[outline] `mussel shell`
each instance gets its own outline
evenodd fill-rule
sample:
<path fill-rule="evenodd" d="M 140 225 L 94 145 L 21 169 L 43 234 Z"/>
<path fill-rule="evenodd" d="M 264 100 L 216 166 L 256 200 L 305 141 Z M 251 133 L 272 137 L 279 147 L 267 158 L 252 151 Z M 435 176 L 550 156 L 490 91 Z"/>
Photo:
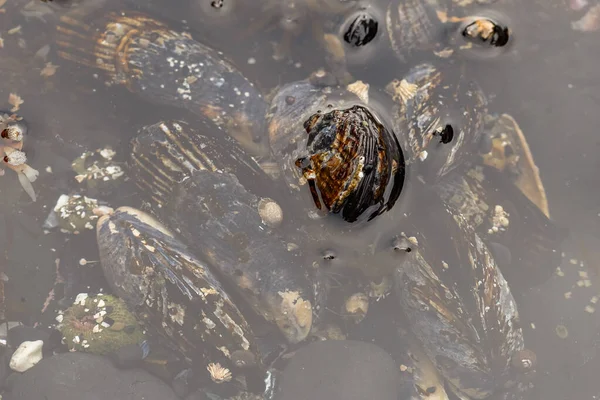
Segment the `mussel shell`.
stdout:
<path fill-rule="evenodd" d="M 252 182 L 254 188 L 265 196 L 276 197 L 272 182 L 265 174 L 257 163 L 232 139 L 222 135 L 209 125 L 199 124 L 202 130 L 195 128 L 183 121 L 162 121 L 155 124 L 143 127 L 132 141 L 132 147 L 130 165 L 130 174 L 134 182 L 143 193 L 162 208 L 172 193 L 172 188 L 178 183 L 187 179 L 194 173 L 201 170 L 233 173 L 244 182 Z"/>
<path fill-rule="evenodd" d="M 391 45 L 400 61 L 407 62 L 413 54 L 421 52 L 440 50 L 444 47 L 446 39 L 446 27 L 439 17 L 438 12 L 447 13 L 446 0 L 404 0 L 402 1 L 390 1 L 386 15 L 387 30 Z"/>
<path fill-rule="evenodd" d="M 147 100 L 156 104 L 183 108 L 214 124 L 236 139 L 246 149 L 256 155 L 265 155 L 268 151 L 268 141 L 265 135 L 264 116 L 267 110 L 267 105 L 258 89 L 233 64 L 217 51 L 191 38 L 189 34 L 173 31 L 164 23 L 139 12 L 129 11 L 107 12 L 92 4 L 82 7 L 61 18 L 61 24 L 57 25 L 58 36 L 56 41 L 59 48 L 58 55 L 65 59 L 103 71 L 111 84 L 123 84 L 132 92 Z"/>
<path fill-rule="evenodd" d="M 510 257 L 504 263 L 496 259 L 512 289 L 518 288 L 521 290 L 545 282 L 554 272 L 556 266 L 560 264 L 560 247 L 567 234 L 551 220 L 533 203 L 503 174 L 494 168 L 485 166 L 471 167 L 466 172 L 460 171 L 451 172 L 434 188 L 454 214 L 462 214 L 470 225 L 474 227 L 478 235 L 485 241 L 500 244 L 510 252 Z"/>
<path fill-rule="evenodd" d="M 471 157 L 476 150 L 476 146 L 483 129 L 484 117 L 487 110 L 487 101 L 485 95 L 476 83 L 467 79 L 462 75 L 456 76 L 448 71 L 443 71 L 431 64 L 421 64 L 411 69 L 402 81 L 394 80 L 386 89 L 392 95 L 396 104 L 394 108 L 394 130 L 399 133 L 398 138 L 405 153 L 407 164 L 416 164 L 420 173 L 428 180 L 436 180 L 463 163 Z"/>
<path fill-rule="evenodd" d="M 261 359 L 252 331 L 246 320 L 206 264 L 194 256 L 184 244 L 174 237 L 170 231 L 151 216 L 133 208 L 121 207 L 112 214 L 101 217 L 97 225 L 97 238 L 102 266 L 108 282 L 115 294 L 122 298 L 139 319 L 162 335 L 196 365 L 200 365 L 199 372 L 206 372 L 206 364 L 219 362 L 223 365 L 231 365 L 232 354 L 242 352 L 251 353 L 259 364 Z"/>
<path fill-rule="evenodd" d="M 483 159 L 483 163 L 500 171 L 518 187 L 520 191 L 548 217 L 550 216 L 547 198 L 542 180 L 525 136 L 515 119 L 506 113 L 488 121 L 486 132 L 481 141 L 489 145 L 488 149 L 480 149 Z"/>
<path fill-rule="evenodd" d="M 473 399 L 487 398 L 494 393 L 501 392 L 514 385 L 511 359 L 516 352 L 525 349 L 516 303 L 505 280 L 486 245 L 472 229 L 462 215 L 452 213 L 436 195 L 423 186 L 420 207 L 415 210 L 403 227 L 405 239 L 410 249 L 396 270 L 395 277 L 397 293 L 401 306 L 408 318 L 412 330 L 421 341 L 427 354 L 445 378 L 456 391 Z M 432 221 L 432 225 L 424 224 L 427 220 Z"/>
<path fill-rule="evenodd" d="M 308 183 L 313 202 L 317 209 L 325 208 L 333 214 L 340 213 L 343 219 L 349 222 L 355 222 L 363 215 L 369 220 L 393 207 L 402 190 L 404 179 L 404 157 L 396 136 L 385 125 L 381 118 L 355 94 L 344 88 L 326 89 L 319 88 L 306 81 L 285 85 L 274 97 L 269 115 L 269 132 L 275 157 L 280 161 L 286 181 L 291 188 L 299 190 L 299 186 Z"/>
<path fill-rule="evenodd" d="M 289 342 L 296 343 L 302 341 L 309 333 L 312 322 L 312 289 L 300 259 L 287 249 L 287 244 L 262 221 L 258 211 L 260 199 L 247 191 L 233 174 L 206 171 L 198 171 L 176 187 L 166 207 L 169 225 L 182 234 L 186 241 L 193 246 L 195 252 L 205 257 L 226 282 L 235 287 L 253 309 L 267 320 L 276 324 Z"/>

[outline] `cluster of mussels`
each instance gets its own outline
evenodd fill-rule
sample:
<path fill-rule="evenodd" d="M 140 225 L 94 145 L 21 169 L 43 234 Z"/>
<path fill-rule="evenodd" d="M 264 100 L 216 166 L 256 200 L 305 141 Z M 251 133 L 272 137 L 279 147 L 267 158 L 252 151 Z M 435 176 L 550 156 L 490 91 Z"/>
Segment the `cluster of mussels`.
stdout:
<path fill-rule="evenodd" d="M 413 364 L 399 369 L 413 373 L 415 396 L 425 398 L 434 393 L 446 399 L 446 389 L 463 399 L 522 398 L 536 358 L 525 346 L 513 290 L 539 283 L 552 273 L 561 236 L 550 219 L 544 189 L 523 133 L 511 116 L 488 114 L 486 96 L 475 82 L 431 63 L 418 64 L 386 87 L 384 100 L 373 100 L 364 82 L 326 84 L 329 74 L 318 71 L 303 81 L 283 84 L 266 97 L 224 55 L 155 19 L 139 12 L 94 10 L 94 5 L 83 5 L 62 17 L 57 29 L 59 56 L 103 73 L 108 80 L 151 102 L 188 109 L 191 122 L 164 120 L 143 128 L 133 140 L 128 175 L 151 210 L 146 212 L 126 206 L 109 211 L 97 220 L 97 240 L 103 270 L 114 294 L 121 298 L 144 326 L 186 359 L 201 386 L 217 385 L 246 389 L 251 376 L 262 379 L 285 358 L 278 357 L 281 348 L 292 349 L 310 340 L 344 338 L 391 291 L 400 308 L 392 308 L 388 317 L 410 327 L 410 333 L 391 332 L 398 342 L 409 340 Z M 386 21 L 392 47 L 400 55 L 430 52 L 444 56 L 476 44 L 499 48 L 507 43 L 509 30 L 490 16 L 472 16 L 463 9 L 467 2 L 410 0 L 388 6 Z M 375 36 L 378 24 L 361 8 L 350 11 L 342 39 L 360 47 Z"/>

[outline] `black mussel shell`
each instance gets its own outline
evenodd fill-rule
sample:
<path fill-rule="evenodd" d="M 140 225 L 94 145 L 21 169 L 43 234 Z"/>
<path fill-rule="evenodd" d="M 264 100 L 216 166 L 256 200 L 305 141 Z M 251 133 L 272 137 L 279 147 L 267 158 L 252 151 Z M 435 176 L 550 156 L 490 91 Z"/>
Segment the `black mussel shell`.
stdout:
<path fill-rule="evenodd" d="M 157 205 L 163 206 L 171 194 L 174 185 L 189 178 L 194 172 L 203 170 L 233 173 L 244 182 L 253 182 L 253 187 L 265 195 L 276 196 L 272 189 L 272 183 L 259 166 L 235 141 L 216 132 L 214 128 L 205 124 L 200 124 L 200 130 L 183 121 L 162 121 L 145 127 L 140 130 L 139 135 L 133 139 L 130 164 L 130 173 L 133 180 L 140 190 Z"/>
<path fill-rule="evenodd" d="M 464 217 L 447 209 L 439 197 L 423 185 L 419 206 L 409 217 L 403 228 L 403 237 L 411 251 L 406 253 L 395 273 L 396 288 L 401 307 L 408 317 L 412 331 L 420 339 L 427 354 L 453 389 L 460 394 L 475 399 L 484 399 L 494 394 L 518 389 L 511 363 L 514 355 L 525 348 L 516 303 L 504 278 L 486 245 L 472 229 Z M 431 221 L 430 226 L 423 221 Z"/>
<path fill-rule="evenodd" d="M 206 171 L 198 171 L 176 187 L 166 207 L 168 224 L 179 232 L 197 253 L 205 257 L 226 282 L 237 289 L 253 310 L 267 320 L 276 324 L 289 342 L 296 343 L 306 339 L 312 324 L 312 289 L 300 259 L 288 249 L 287 244 L 263 222 L 258 210 L 260 199 L 247 191 L 233 174 Z"/>
<path fill-rule="evenodd" d="M 369 214 L 368 219 L 372 219 L 392 207 L 400 194 L 404 180 L 404 159 L 398 141 L 368 109 L 362 106 L 354 106 L 348 109 L 334 110 L 323 114 L 319 113 L 313 115 L 304 124 L 309 137 L 307 144 L 307 156 L 299 158 L 296 163 L 307 180 L 316 206 L 321 210 L 323 204 L 330 212 L 340 213 L 345 221 L 354 222 L 371 207 L 376 206 Z"/>
<path fill-rule="evenodd" d="M 396 104 L 394 111 L 394 129 L 406 154 L 407 164 L 417 164 L 420 174 L 429 179 L 436 180 L 463 163 L 477 151 L 477 145 L 483 129 L 484 117 L 487 110 L 487 101 L 485 95 L 476 83 L 468 80 L 463 76 L 455 76 L 447 72 L 443 72 L 432 64 L 421 64 L 411 69 L 403 80 L 395 80 L 387 86 L 387 90 L 393 97 Z"/>
<path fill-rule="evenodd" d="M 315 86 L 306 80 L 287 85 L 280 89 L 273 100 L 269 117 L 269 130 L 274 156 L 278 159 L 289 187 L 293 190 L 301 190 L 300 186 L 308 184 L 312 201 L 317 209 L 326 209 L 332 213 L 340 213 L 344 221 L 355 222 L 363 216 L 370 219 L 392 208 L 402 190 L 405 175 L 404 158 L 399 142 L 392 131 L 387 128 L 376 113 L 356 92 L 356 87 L 325 89 Z"/>
<path fill-rule="evenodd" d="M 175 238 L 171 232 L 151 216 L 133 208 L 122 207 L 110 214 L 100 218 L 97 225 L 97 238 L 103 270 L 108 282 L 115 294 L 122 298 L 141 321 L 161 334 L 179 351 L 201 367 L 201 372 L 207 373 L 206 366 L 210 363 L 219 363 L 223 366 L 231 366 L 233 353 L 245 352 L 255 355 L 257 362 L 261 359 L 255 343 L 255 338 L 246 320 L 206 264 L 194 256 L 185 245 Z"/>
<path fill-rule="evenodd" d="M 566 231 L 555 224 L 504 175 L 493 167 L 478 166 L 462 171 L 452 172 L 435 187 L 437 192 L 452 211 L 463 215 L 470 225 L 474 227 L 478 235 L 493 248 L 497 243 L 509 251 L 509 258 L 504 262 L 495 257 L 512 289 L 522 290 L 544 282 L 549 279 L 560 262 L 561 254 L 560 250 L 561 244 L 566 237 Z"/>

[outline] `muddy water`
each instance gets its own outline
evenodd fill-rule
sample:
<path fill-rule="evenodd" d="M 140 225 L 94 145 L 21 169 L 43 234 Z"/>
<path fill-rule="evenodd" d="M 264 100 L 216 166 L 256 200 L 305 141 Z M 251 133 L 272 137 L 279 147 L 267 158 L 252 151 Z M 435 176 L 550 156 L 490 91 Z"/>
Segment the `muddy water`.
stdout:
<path fill-rule="evenodd" d="M 560 1 L 498 2 L 488 8 L 501 12 L 514 32 L 514 43 L 498 57 L 468 61 L 465 72 L 479 83 L 489 97 L 491 112 L 512 114 L 524 131 L 544 181 L 553 219 L 571 234 L 562 251 L 567 253 L 563 270 L 548 283 L 526 294 L 523 308 L 525 336 L 536 344 L 542 372 L 534 396 L 546 399 L 592 399 L 600 395 L 600 388 L 595 384 L 600 358 L 597 354 L 599 318 L 590 301 L 596 295 L 600 241 L 600 140 L 597 131 L 600 121 L 598 110 L 600 79 L 600 31 L 575 31 L 571 23 L 581 18 L 593 3 L 578 11 Z M 146 104 L 120 87 L 109 87 L 89 69 L 66 62 L 57 56 L 53 37 L 58 17 L 69 10 L 58 3 L 50 6 L 30 0 L 8 0 L 2 7 L 7 11 L 0 14 L 0 37 L 4 40 L 0 53 L 0 109 L 10 109 L 9 94 L 18 94 L 24 101 L 18 110 L 30 126 L 25 148 L 31 165 L 41 173 L 34 185 L 39 198 L 34 202 L 24 193 L 11 170 L 0 178 L 0 262 L 5 273 L 6 319 L 50 323 L 60 305 L 53 301 L 44 305 L 53 288 L 58 299 L 62 289 L 97 291 L 103 287 L 93 235 L 89 232 L 75 237 L 43 230 L 42 223 L 60 195 L 72 192 L 76 186 L 69 163 L 84 151 L 109 145 L 118 150 L 117 157 L 128 156 L 122 152 L 140 127 L 161 119 L 186 117 L 180 110 Z M 148 12 L 192 33 L 195 38 L 224 52 L 267 92 L 280 83 L 301 79 L 324 64 L 322 53 L 312 39 L 312 26 L 307 26 L 291 41 L 292 55 L 275 60 L 273 47 L 282 41 L 277 19 L 268 19 L 269 13 L 239 2 L 222 14 L 201 2 L 183 2 L 175 8 L 160 0 L 145 2 L 126 0 L 124 6 Z M 351 73 L 375 87 L 382 87 L 391 79 L 400 77 L 412 64 L 399 62 L 392 54 L 385 36 L 359 54 L 352 54 Z M 138 201 L 134 192 L 123 191 L 118 198 Z M 57 283 L 57 269 L 68 272 L 62 274 L 66 284 Z M 385 5 L 380 1 L 370 5 L 381 14 Z M 579 282 L 586 276 L 595 283 L 591 288 Z"/>

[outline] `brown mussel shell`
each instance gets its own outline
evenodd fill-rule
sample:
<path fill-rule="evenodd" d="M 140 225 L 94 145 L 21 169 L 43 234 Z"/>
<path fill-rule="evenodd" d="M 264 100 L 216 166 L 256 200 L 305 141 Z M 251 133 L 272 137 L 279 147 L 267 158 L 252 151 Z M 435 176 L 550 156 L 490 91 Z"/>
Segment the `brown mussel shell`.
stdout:
<path fill-rule="evenodd" d="M 315 114 L 304 124 L 309 137 L 307 144 L 308 156 L 300 158 L 295 162 L 307 179 L 317 208 L 321 209 L 321 199 L 326 208 L 333 213 L 340 213 L 345 221 L 354 222 L 369 208 L 376 206 L 369 214 L 368 219 L 370 220 L 393 206 L 401 191 L 404 179 L 403 157 L 398 141 L 364 106 L 354 106 L 348 109 L 330 111 L 325 114 Z"/>
<path fill-rule="evenodd" d="M 550 219 L 502 173 L 494 168 L 486 166 L 473 166 L 464 171 L 452 172 L 435 186 L 435 190 L 454 213 L 463 215 L 469 224 L 474 227 L 478 235 L 493 248 L 499 245 L 508 251 L 509 256 L 501 260 L 496 256 L 496 260 L 513 290 L 517 289 L 523 290 L 544 282 L 553 274 L 556 266 L 560 264 L 560 245 L 566 237 L 566 232 L 560 228 Z"/>
<path fill-rule="evenodd" d="M 293 189 L 308 183 L 313 204 L 320 210 L 326 208 L 330 213 L 340 214 L 345 221 L 354 222 L 363 217 L 370 220 L 393 207 L 402 190 L 405 174 L 403 153 L 397 138 L 367 104 L 357 95 L 346 88 L 320 88 L 307 81 L 302 81 L 283 86 L 274 97 L 269 115 L 269 131 L 274 155 L 279 160 L 288 185 Z"/>
<path fill-rule="evenodd" d="M 236 139 L 246 149 L 254 155 L 265 155 L 268 151 L 268 141 L 265 136 L 264 121 L 267 105 L 257 88 L 229 61 L 218 52 L 194 40 L 189 34 L 173 31 L 166 24 L 141 13 L 133 11 L 108 12 L 91 3 L 61 17 L 61 22 L 57 27 L 58 36 L 56 42 L 59 48 L 58 55 L 63 58 L 104 72 L 109 83 L 125 85 L 128 90 L 153 103 L 186 109 L 217 126 Z"/>
<path fill-rule="evenodd" d="M 453 389 L 461 395 L 474 399 L 483 399 L 497 393 L 506 391 L 515 386 L 511 363 L 512 356 L 525 347 L 516 303 L 504 278 L 486 245 L 472 229 L 464 217 L 447 209 L 439 197 L 423 185 L 419 206 L 409 217 L 403 228 L 402 240 L 406 242 L 406 253 L 395 272 L 396 290 L 401 306 L 408 318 L 412 330 L 421 341 L 427 354 Z M 435 222 L 430 225 L 424 224 L 427 220 Z"/>
<path fill-rule="evenodd" d="M 97 239 L 104 273 L 114 293 L 120 297 L 142 322 L 156 331 L 195 365 L 200 373 L 206 373 L 207 364 L 216 363 L 231 367 L 235 361 L 231 355 L 247 352 L 260 366 L 261 358 L 254 340 L 254 335 L 243 315 L 225 291 L 206 263 L 195 257 L 184 244 L 174 237 L 170 231 L 151 216 L 133 208 L 122 207 L 100 218 L 97 225 Z"/>
<path fill-rule="evenodd" d="M 226 283 L 234 288 L 257 314 L 276 324 L 289 343 L 297 343 L 305 339 L 311 329 L 313 314 L 312 288 L 301 259 L 289 250 L 287 245 L 262 219 L 259 213 L 260 199 L 246 190 L 233 174 L 205 171 L 197 171 L 188 179 L 176 186 L 170 200 L 165 207 L 166 218 L 173 229 L 177 230 L 199 255 L 205 257 Z"/>
<path fill-rule="evenodd" d="M 416 165 L 419 174 L 429 181 L 435 181 L 462 164 L 474 154 L 483 129 L 484 117 L 487 111 L 487 99 L 477 84 L 461 75 L 455 76 L 449 72 L 443 71 L 431 64 L 421 64 L 411 69 L 404 79 L 391 82 L 386 89 L 392 96 L 395 103 L 394 112 L 394 130 L 401 133 L 398 138 L 403 149 L 406 153 L 406 163 Z"/>

